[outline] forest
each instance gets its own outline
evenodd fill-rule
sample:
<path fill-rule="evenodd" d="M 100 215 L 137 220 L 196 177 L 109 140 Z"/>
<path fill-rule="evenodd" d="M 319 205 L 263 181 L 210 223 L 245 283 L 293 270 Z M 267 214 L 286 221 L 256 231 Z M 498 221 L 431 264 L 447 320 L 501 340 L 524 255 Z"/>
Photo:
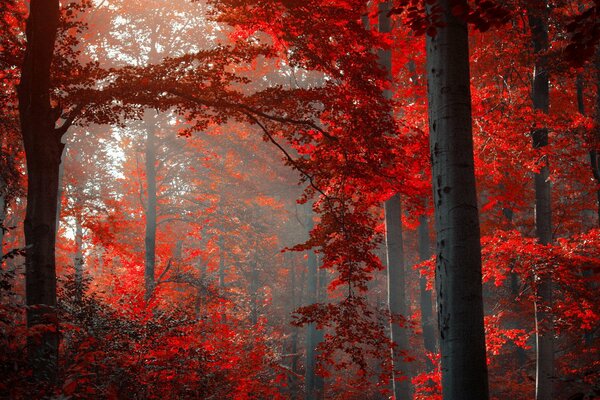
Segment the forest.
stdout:
<path fill-rule="evenodd" d="M 1 0 L 0 9 L 0 399 L 94 399 L 489 400 L 580 400 L 600 398 L 600 95 L 600 1 L 592 0 Z"/>

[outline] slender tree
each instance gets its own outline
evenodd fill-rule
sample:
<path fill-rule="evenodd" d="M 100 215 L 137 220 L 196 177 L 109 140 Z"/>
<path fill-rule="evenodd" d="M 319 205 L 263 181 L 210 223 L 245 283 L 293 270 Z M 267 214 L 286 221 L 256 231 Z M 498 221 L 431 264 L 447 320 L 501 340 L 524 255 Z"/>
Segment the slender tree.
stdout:
<path fill-rule="evenodd" d="M 84 264 L 83 251 L 83 236 L 82 215 L 79 211 L 75 218 L 75 244 L 76 246 L 74 258 L 74 268 L 75 276 L 76 292 L 77 300 L 81 300 L 82 296 L 83 284 Z"/>
<path fill-rule="evenodd" d="M 466 1 L 437 0 L 430 7 L 430 13 L 439 12 L 442 24 L 436 28 L 436 34 L 426 36 L 430 143 L 436 231 L 437 235 L 436 252 L 436 287 L 440 340 L 443 399 L 448 400 L 468 399 L 479 400 L 488 399 L 488 387 L 483 310 L 480 232 L 474 169 L 469 64 L 468 29 L 465 21 L 453 15 L 451 9 L 456 6 L 466 7 Z"/>
<path fill-rule="evenodd" d="M 384 203 L 385 217 L 388 296 L 388 308 L 392 318 L 390 325 L 390 335 L 394 346 L 392 350 L 392 387 L 396 399 L 406 399 L 410 398 L 409 364 L 405 361 L 405 353 L 409 347 L 407 330 L 393 317 L 406 316 L 407 310 L 405 294 L 406 289 L 403 241 L 402 210 L 401 194 L 397 193 Z M 392 1 L 385 1 L 378 4 L 379 33 L 390 33 L 392 29 L 390 14 L 392 6 Z M 392 55 L 390 49 L 380 51 L 379 62 L 387 73 L 388 82 L 392 82 Z M 393 94 L 391 88 L 384 90 L 384 97 L 391 99 Z M 400 375 L 404 375 L 405 379 L 398 379 Z"/>
<path fill-rule="evenodd" d="M 549 400 L 553 398 L 554 360 L 553 327 L 551 310 L 552 306 L 552 277 L 549 271 L 536 273 L 537 283 L 535 298 L 536 350 L 536 400 Z M 531 31 L 535 62 L 532 92 L 533 108 L 547 114 L 549 110 L 549 81 L 547 52 L 549 48 L 547 2 L 542 0 L 540 7 L 528 8 L 528 19 Z M 536 235 L 540 244 L 547 245 L 552 242 L 552 227 L 551 190 L 550 186 L 548 160 L 544 157 L 542 166 L 538 172 L 534 174 L 535 196 L 535 215 Z M 546 126 L 532 131 L 533 148 L 540 149 L 548 145 L 548 130 Z"/>
<path fill-rule="evenodd" d="M 317 392 L 316 357 L 317 335 L 316 323 L 311 323 L 307 325 L 306 338 L 306 352 L 305 375 L 305 400 L 315 400 L 320 398 Z M 307 277 L 307 303 L 312 304 L 318 302 L 318 269 L 316 253 L 311 249 L 308 254 Z M 311 207 L 307 204 L 306 226 L 309 233 L 314 227 L 312 211 Z"/>
<path fill-rule="evenodd" d="M 147 135 L 145 149 L 145 167 L 147 188 L 146 189 L 147 196 L 145 213 L 146 219 L 145 242 L 145 299 L 150 300 L 155 287 L 156 245 L 157 213 L 157 193 L 156 170 L 156 130 L 153 119 L 148 119 L 145 125 Z"/>

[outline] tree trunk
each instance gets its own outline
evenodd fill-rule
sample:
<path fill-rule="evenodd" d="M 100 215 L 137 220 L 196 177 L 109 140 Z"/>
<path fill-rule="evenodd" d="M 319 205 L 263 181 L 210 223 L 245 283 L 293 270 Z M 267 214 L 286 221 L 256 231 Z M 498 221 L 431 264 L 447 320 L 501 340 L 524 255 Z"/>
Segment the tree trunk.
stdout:
<path fill-rule="evenodd" d="M 554 361 L 552 310 L 552 277 L 550 271 L 537 275 L 537 286 L 535 296 L 536 350 L 536 400 L 549 400 L 553 398 Z M 528 18 L 532 36 L 535 60 L 532 96 L 534 109 L 549 113 L 549 80 L 547 66 L 548 61 L 545 53 L 548 49 L 548 32 L 546 2 L 542 9 L 528 9 Z M 545 245 L 552 243 L 551 200 L 548 163 L 546 158 L 544 164 L 538 173 L 534 174 L 535 194 L 535 213 L 536 235 L 540 244 Z M 548 128 L 540 128 L 532 132 L 534 149 L 542 148 L 548 144 Z"/>
<path fill-rule="evenodd" d="M 451 6 L 466 6 L 466 1 L 439 0 L 433 4 L 440 6 L 443 26 L 437 28 L 435 37 L 427 36 L 427 62 L 430 142 L 437 242 L 436 247 L 436 285 L 438 316 L 438 327 L 440 336 L 443 399 L 448 400 L 477 400 L 488 399 L 488 386 L 483 312 L 480 234 L 474 168 L 471 110 L 468 34 L 466 22 L 452 15 Z"/>
<path fill-rule="evenodd" d="M 327 270 L 319 267 L 318 272 L 318 279 L 317 298 L 319 303 L 323 303 L 327 302 L 328 295 L 327 291 L 328 283 L 328 279 Z M 318 374 L 315 374 L 315 386 L 316 398 L 321 399 L 325 399 L 325 381 L 324 377 Z M 324 341 L 324 329 L 317 329 L 315 336 L 315 358 L 318 358 L 320 353 L 317 349 L 320 344 Z M 317 265 L 320 265 L 320 260 L 317 258 Z"/>
<path fill-rule="evenodd" d="M 219 237 L 218 245 L 219 249 L 219 287 L 221 291 L 221 295 L 225 296 L 225 256 L 224 241 L 224 237 L 222 233 Z M 225 324 L 227 321 L 226 308 L 223 304 L 221 307 L 221 322 Z"/>
<path fill-rule="evenodd" d="M 316 357 L 317 335 L 316 325 L 313 323 L 307 324 L 306 341 L 306 353 L 305 376 L 305 400 L 314 400 L 318 399 L 316 391 Z M 317 294 L 317 258 L 315 252 L 311 250 L 308 254 L 307 283 L 307 304 L 313 304 L 318 301 Z M 313 221 L 312 210 L 307 210 L 307 229 L 309 233 L 312 230 L 314 225 Z"/>
<path fill-rule="evenodd" d="M 424 347 L 427 352 L 435 354 L 437 351 L 437 347 L 435 337 L 435 327 L 433 314 L 432 291 L 427 290 L 427 279 L 421 275 L 420 280 L 420 297 L 421 319 L 421 323 L 423 334 Z M 421 261 L 429 260 L 430 256 L 430 245 L 428 224 L 426 216 L 420 216 L 418 230 L 418 245 L 419 257 Z M 431 360 L 427 356 L 426 363 L 427 369 L 429 372 L 433 371 L 434 366 Z"/>
<path fill-rule="evenodd" d="M 26 27 L 27 43 L 18 91 L 20 120 L 27 165 L 28 181 L 27 208 L 24 226 L 26 246 L 26 281 L 27 321 L 29 329 L 41 324 L 50 324 L 49 329 L 45 330 L 40 339 L 28 338 L 28 352 L 34 380 L 41 381 L 55 382 L 57 373 L 58 345 L 59 340 L 56 309 L 55 234 L 59 163 L 64 146 L 61 142 L 61 134 L 55 129 L 56 115 L 50 103 L 50 72 L 59 19 L 59 0 L 32 0 Z"/>
<path fill-rule="evenodd" d="M 83 271 L 84 265 L 82 245 L 83 243 L 83 232 L 81 219 L 81 215 L 77 215 L 76 219 L 75 217 L 76 229 L 75 237 L 76 249 L 74 259 L 75 278 L 76 292 L 76 300 L 79 301 L 82 299 L 83 285 Z"/>
<path fill-rule="evenodd" d="M 386 234 L 388 289 L 388 307 L 391 315 L 404 317 L 408 314 L 405 298 L 405 279 L 403 246 L 400 195 L 396 194 L 385 202 L 385 214 Z M 391 339 L 394 344 L 392 351 L 392 386 L 396 399 L 411 399 L 409 367 L 408 363 L 404 361 L 404 355 L 409 347 L 407 330 L 392 319 L 390 326 Z M 401 375 L 409 379 L 397 380 Z"/>
<path fill-rule="evenodd" d="M 145 251 L 145 298 L 147 302 L 150 299 L 153 293 L 155 286 L 156 243 L 157 213 L 157 198 L 156 167 L 156 136 L 155 138 L 156 128 L 152 121 L 146 121 L 146 127 L 147 135 L 145 153 L 145 161 L 147 192 L 146 216 Z"/>
<path fill-rule="evenodd" d="M 297 289 L 296 278 L 296 271 L 295 264 L 290 253 L 284 253 L 284 258 L 290 269 L 290 283 L 291 299 L 290 314 L 295 312 L 302 300 L 298 298 L 299 292 Z M 298 327 L 292 327 L 291 340 L 289 353 L 291 354 L 290 359 L 290 368 L 296 375 L 298 372 L 298 358 L 296 355 L 298 352 Z M 297 380 L 295 376 L 290 375 L 289 378 L 290 393 L 296 393 L 297 387 Z"/>
<path fill-rule="evenodd" d="M 596 181 L 596 184 L 600 186 L 600 46 L 598 46 L 596 50 L 594 63 L 596 74 L 596 102 L 595 125 L 592 147 L 589 152 L 590 158 L 590 163 L 593 175 Z M 597 206 L 598 226 L 600 226 L 600 187 L 597 191 Z"/>
<path fill-rule="evenodd" d="M 385 202 L 386 245 L 388 290 L 388 308 L 391 315 L 406 317 L 407 309 L 405 297 L 405 279 L 403 241 L 402 235 L 403 231 L 401 216 L 401 198 L 398 193 Z M 409 366 L 403 354 L 408 350 L 408 335 L 406 330 L 397 323 L 390 322 L 390 335 L 394 346 L 392 350 L 392 387 L 396 399 L 409 399 L 411 395 Z M 390 33 L 392 29 L 389 13 L 392 7 L 392 1 L 385 1 L 380 3 L 378 8 L 379 32 L 384 33 Z M 392 82 L 392 57 L 391 50 L 384 50 L 379 53 L 379 63 L 387 72 L 388 81 Z M 391 89 L 386 89 L 383 95 L 390 100 L 393 94 Z M 408 379 L 397 380 L 400 375 Z"/>

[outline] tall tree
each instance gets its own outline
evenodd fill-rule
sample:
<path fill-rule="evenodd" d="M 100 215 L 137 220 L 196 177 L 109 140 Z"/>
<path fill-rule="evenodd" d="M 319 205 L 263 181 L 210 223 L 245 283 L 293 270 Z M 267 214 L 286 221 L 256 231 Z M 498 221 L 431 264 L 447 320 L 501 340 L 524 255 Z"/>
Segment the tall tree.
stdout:
<path fill-rule="evenodd" d="M 145 243 L 145 299 L 150 300 L 155 287 L 156 245 L 157 215 L 157 193 L 156 170 L 156 128 L 153 119 L 149 118 L 144 125 L 147 134 L 145 146 L 145 163 L 146 181 L 147 185 L 146 192 L 147 193 L 145 214 L 146 220 Z"/>
<path fill-rule="evenodd" d="M 58 344 L 57 318 L 56 311 L 55 235 L 59 165 L 64 145 L 60 142 L 64 130 L 54 127 L 58 118 L 57 109 L 53 108 L 50 101 L 50 73 L 59 21 L 59 0 L 32 0 L 30 4 L 30 12 L 26 25 L 27 44 L 21 71 L 21 80 L 18 87 L 19 109 L 22 135 L 27 162 L 28 184 L 26 217 L 24 226 L 27 249 L 26 254 L 26 283 L 27 321 L 29 328 L 50 323 L 52 326 L 42 331 L 41 340 L 29 339 L 28 344 L 29 357 L 33 371 L 33 377 L 37 380 L 55 381 L 57 372 Z"/>
<path fill-rule="evenodd" d="M 468 399 L 479 400 L 488 398 L 488 387 L 482 293 L 481 251 L 479 222 L 474 169 L 470 84 L 468 33 L 466 21 L 453 15 L 452 8 L 458 6 L 466 7 L 466 1 L 437 0 L 429 8 L 430 13 L 439 14 L 440 23 L 436 28 L 435 34 L 426 36 L 430 143 L 437 241 L 436 246 L 436 284 L 440 338 L 443 399 L 448 400 Z"/>
<path fill-rule="evenodd" d="M 316 324 L 314 322 L 307 325 L 306 334 L 306 352 L 305 375 L 305 400 L 316 400 L 321 398 L 321 394 L 317 392 L 317 380 L 316 367 L 317 363 L 316 350 L 318 337 Z M 308 254 L 307 277 L 307 303 L 312 304 L 317 303 L 318 299 L 318 269 L 316 253 L 311 249 Z M 309 203 L 306 207 L 307 212 L 306 217 L 306 225 L 309 235 L 314 226 L 312 208 Z"/>
<path fill-rule="evenodd" d="M 549 400 L 553 398 L 554 360 L 553 326 L 551 313 L 552 305 L 552 277 L 550 271 L 536 271 L 537 283 L 535 297 L 536 349 L 536 400 Z M 532 91 L 533 108 L 545 114 L 549 113 L 549 81 L 547 52 L 549 48 L 547 2 L 542 0 L 539 7 L 528 7 L 528 19 L 531 32 L 535 61 Z M 536 235 L 540 244 L 547 245 L 552 242 L 552 215 L 548 160 L 544 156 L 543 164 L 538 172 L 534 174 L 535 200 L 535 217 Z M 534 149 L 541 149 L 548 145 L 548 127 L 541 127 L 532 132 L 533 145 Z"/>
<path fill-rule="evenodd" d="M 390 335 L 393 343 L 392 354 L 392 386 L 395 398 L 400 399 L 410 399 L 410 390 L 409 365 L 405 360 L 405 353 L 409 347 L 407 330 L 397 320 L 398 316 L 405 317 L 407 313 L 407 308 L 405 294 L 406 289 L 403 240 L 402 211 L 402 200 L 400 194 L 396 193 L 384 203 L 385 217 L 388 296 L 388 308 L 391 316 Z M 378 6 L 379 33 L 391 34 L 392 28 L 390 13 L 392 6 L 392 1 L 383 1 Z M 390 49 L 380 50 L 379 62 L 386 72 L 388 84 L 392 85 L 392 55 Z M 384 96 L 388 99 L 393 97 L 392 88 L 387 88 L 384 92 Z M 406 379 L 399 379 L 399 375 L 404 375 Z"/>
<path fill-rule="evenodd" d="M 597 206 L 598 226 L 600 226 L 600 46 L 598 46 L 595 53 L 594 63 L 593 63 L 596 73 L 595 77 L 596 85 L 595 125 L 596 124 L 593 136 L 592 137 L 592 147 L 589 151 L 591 170 L 596 182 L 599 187 L 596 192 L 597 194 Z M 583 107 L 582 105 L 581 110 L 582 115 L 584 112 Z M 581 102 L 583 105 L 583 100 Z"/>

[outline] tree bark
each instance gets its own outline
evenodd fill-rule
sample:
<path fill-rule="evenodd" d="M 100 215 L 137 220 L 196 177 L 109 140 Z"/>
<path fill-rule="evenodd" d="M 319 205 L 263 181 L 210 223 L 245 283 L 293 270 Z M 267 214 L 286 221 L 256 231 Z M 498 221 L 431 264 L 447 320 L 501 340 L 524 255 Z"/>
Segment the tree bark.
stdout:
<path fill-rule="evenodd" d="M 595 54 L 595 60 L 594 64 L 596 73 L 596 106 L 594 134 L 592 138 L 593 141 L 592 146 L 589 152 L 591 169 L 597 185 L 600 185 L 600 46 L 597 46 Z M 598 225 L 600 228 L 600 188 L 596 191 L 597 197 L 597 207 Z"/>
<path fill-rule="evenodd" d="M 549 271 L 540 274 L 536 272 L 537 284 L 535 298 L 536 350 L 536 400 L 549 400 L 553 398 L 554 360 L 553 328 L 552 317 L 552 277 Z M 528 9 L 528 19 L 531 31 L 535 62 L 532 95 L 534 109 L 548 114 L 549 108 L 549 79 L 547 66 L 548 60 L 545 52 L 549 49 L 548 39 L 547 6 L 545 0 L 542 7 L 538 9 Z M 535 197 L 535 212 L 536 234 L 539 244 L 546 245 L 552 243 L 551 199 L 548 160 L 544 158 L 544 164 L 538 173 L 534 173 Z M 534 130 L 532 134 L 533 147 L 538 149 L 548 145 L 548 131 L 545 127 Z"/>
<path fill-rule="evenodd" d="M 50 98 L 50 72 L 59 19 L 59 0 L 32 0 L 26 26 L 27 43 L 18 90 L 20 122 L 26 158 L 28 179 L 27 208 L 24 226 L 26 246 L 26 283 L 27 321 L 28 327 L 32 328 L 42 324 L 49 324 L 40 339 L 28 338 L 28 354 L 35 382 L 46 381 L 51 383 L 56 382 L 59 338 L 56 309 L 55 234 L 59 166 L 64 146 L 61 142 L 61 133 L 55 129 L 56 110 L 51 107 Z"/>
<path fill-rule="evenodd" d="M 433 4 L 440 7 L 443 26 L 438 27 L 436 36 L 427 36 L 427 62 L 430 142 L 437 242 L 436 247 L 436 286 L 440 340 L 443 399 L 448 400 L 477 400 L 488 399 L 488 385 L 483 310 L 480 232 L 474 169 L 469 64 L 468 33 L 466 22 L 452 15 L 451 7 L 458 6 L 466 7 L 466 1 L 439 0 Z"/>
<path fill-rule="evenodd" d="M 145 153 L 145 163 L 147 190 L 146 215 L 145 250 L 145 298 L 147 302 L 151 297 L 155 288 L 156 242 L 157 214 L 157 194 L 156 171 L 156 128 L 152 121 L 146 123 L 146 129 L 147 133 Z"/>

